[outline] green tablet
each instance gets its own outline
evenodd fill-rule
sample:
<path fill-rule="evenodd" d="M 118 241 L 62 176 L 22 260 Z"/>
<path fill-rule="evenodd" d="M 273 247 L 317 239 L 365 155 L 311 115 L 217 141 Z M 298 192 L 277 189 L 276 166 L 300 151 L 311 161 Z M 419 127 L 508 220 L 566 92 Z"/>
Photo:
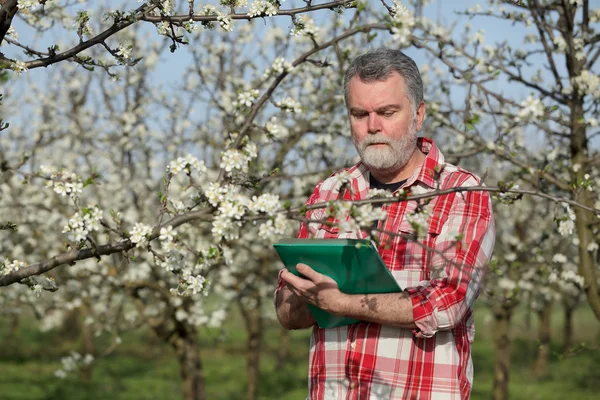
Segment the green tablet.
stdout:
<path fill-rule="evenodd" d="M 403 291 L 378 254 L 376 245 L 371 241 L 364 239 L 284 239 L 273 245 L 286 268 L 295 275 L 301 276 L 295 268 L 298 263 L 306 264 L 316 271 L 334 279 L 343 293 L 357 294 L 391 293 Z M 319 327 L 328 328 L 352 324 L 360 321 L 354 319 L 330 314 L 317 307 L 308 305 Z"/>

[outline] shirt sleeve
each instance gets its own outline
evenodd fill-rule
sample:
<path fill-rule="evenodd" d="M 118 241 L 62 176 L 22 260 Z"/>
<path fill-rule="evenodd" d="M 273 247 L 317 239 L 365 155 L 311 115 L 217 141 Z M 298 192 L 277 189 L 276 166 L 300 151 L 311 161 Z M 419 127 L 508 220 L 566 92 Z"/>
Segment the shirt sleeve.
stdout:
<path fill-rule="evenodd" d="M 455 198 L 449 210 L 449 215 L 436 240 L 435 249 L 429 267 L 431 271 L 431 279 L 407 290 L 412 301 L 414 321 L 418 328 L 412 331 L 418 337 L 432 337 L 438 330 L 451 330 L 461 321 L 478 296 L 485 270 L 492 255 L 495 239 L 495 226 L 492 213 L 489 193 L 484 191 L 455 193 Z"/>
<path fill-rule="evenodd" d="M 310 234 L 309 228 L 307 223 L 302 222 L 295 238 L 304 239 L 309 238 Z M 278 278 L 277 285 L 275 289 L 273 298 L 275 309 L 277 306 L 276 302 L 277 300 L 277 295 L 283 288 L 286 284 L 281 277 L 282 269 L 278 273 Z M 321 183 L 315 189 L 312 195 L 308 199 L 305 204 L 308 206 L 318 202 L 319 198 L 320 189 Z M 307 218 L 311 218 L 312 211 L 308 211 L 305 216 Z"/>

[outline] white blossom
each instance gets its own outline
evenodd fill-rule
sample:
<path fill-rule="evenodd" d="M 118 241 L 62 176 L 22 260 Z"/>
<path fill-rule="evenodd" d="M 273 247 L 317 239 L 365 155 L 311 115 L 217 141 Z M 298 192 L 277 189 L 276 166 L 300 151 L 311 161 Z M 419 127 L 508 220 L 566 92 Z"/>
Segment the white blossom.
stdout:
<path fill-rule="evenodd" d="M 560 253 L 557 253 L 552 257 L 552 261 L 556 263 L 560 263 L 563 264 L 567 262 L 568 261 L 566 256 Z"/>
<path fill-rule="evenodd" d="M 232 32 L 233 30 L 232 22 L 232 18 L 224 13 L 218 12 L 217 20 L 222 29 L 227 32 Z"/>
<path fill-rule="evenodd" d="M 274 194 L 266 193 L 259 196 L 260 197 L 254 196 L 252 197 L 252 201 L 247 208 L 252 212 L 257 213 L 261 212 L 273 216 L 281 207 L 280 203 L 279 196 Z"/>
<path fill-rule="evenodd" d="M 170 225 L 166 227 L 161 227 L 160 232 L 159 240 L 161 241 L 165 241 L 169 242 L 173 241 L 174 237 L 173 227 Z"/>
<path fill-rule="evenodd" d="M 184 157 L 179 157 L 175 160 L 170 162 L 165 172 L 175 175 L 187 169 L 196 171 L 202 175 L 207 172 L 207 168 L 204 162 L 198 159 L 190 154 L 189 154 Z"/>
<path fill-rule="evenodd" d="M 300 104 L 295 100 L 292 98 L 288 96 L 276 105 L 283 110 L 288 113 L 292 113 L 299 114 L 302 112 L 302 108 Z"/>
<path fill-rule="evenodd" d="M 251 107 L 254 101 L 258 98 L 259 92 L 259 91 L 255 89 L 251 89 L 251 90 L 239 93 L 236 101 L 233 102 L 234 107 L 240 108 L 243 107 Z"/>
<path fill-rule="evenodd" d="M 284 72 L 288 72 L 292 70 L 293 68 L 292 64 L 285 60 L 285 58 L 281 57 L 277 57 L 274 61 L 271 67 L 266 69 L 264 75 L 265 78 L 271 75 L 272 74 L 280 74 Z"/>
<path fill-rule="evenodd" d="M 104 212 L 96 206 L 84 208 L 75 213 L 64 227 L 62 232 L 67 233 L 70 240 L 78 242 L 85 239 L 89 232 L 99 230 L 101 226 L 100 223 Z"/>
<path fill-rule="evenodd" d="M 510 291 L 514 290 L 517 286 L 516 282 L 508 278 L 504 277 L 503 277 L 499 279 L 498 284 L 497 283 L 498 287 L 499 288 L 506 291 Z"/>
<path fill-rule="evenodd" d="M 588 70 L 583 70 L 579 76 L 572 78 L 572 84 L 577 86 L 579 90 L 583 95 L 590 94 L 596 99 L 600 98 L 600 77 L 592 72 Z"/>
<path fill-rule="evenodd" d="M 139 247 L 146 243 L 148 239 L 148 235 L 152 234 L 152 227 L 138 222 L 134 226 L 130 233 L 130 239 L 132 243 L 136 244 L 136 247 Z"/>
<path fill-rule="evenodd" d="M 83 185 L 82 179 L 74 173 L 64 169 L 60 169 L 50 166 L 40 165 L 40 174 L 47 178 L 46 187 L 51 187 L 58 194 L 62 196 L 69 196 L 73 198 L 76 198 L 78 194 L 82 193 Z"/>
<path fill-rule="evenodd" d="M 277 14 L 278 10 L 276 6 L 265 0 L 255 0 L 250 6 L 248 15 L 251 17 L 262 16 L 272 16 Z"/>
<path fill-rule="evenodd" d="M 408 9 L 398 0 L 394 0 L 392 23 L 392 39 L 397 42 L 399 46 L 406 46 L 410 44 L 410 38 L 412 34 L 412 31 L 415 25 L 415 20 Z"/>
<path fill-rule="evenodd" d="M 543 104 L 540 99 L 536 98 L 532 96 L 528 96 L 527 99 L 521 102 L 519 110 L 515 119 L 518 122 L 528 122 L 539 118 L 544 115 L 544 108 Z"/>
<path fill-rule="evenodd" d="M 318 34 L 320 29 L 315 23 L 313 19 L 307 16 L 300 16 L 295 19 L 294 24 L 290 33 L 291 36 L 298 36 L 302 35 L 307 36 L 312 36 L 316 37 Z"/>

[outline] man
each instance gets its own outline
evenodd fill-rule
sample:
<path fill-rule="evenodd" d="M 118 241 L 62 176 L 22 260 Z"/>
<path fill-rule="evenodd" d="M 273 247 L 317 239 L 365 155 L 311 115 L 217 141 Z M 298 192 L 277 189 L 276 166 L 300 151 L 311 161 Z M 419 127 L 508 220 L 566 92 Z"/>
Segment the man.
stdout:
<path fill-rule="evenodd" d="M 296 277 L 285 269 L 280 272 L 276 296 L 276 310 L 279 321 L 287 329 L 313 328 L 310 347 L 309 374 L 309 399 L 466 399 L 470 397 L 473 375 L 471 348 L 474 336 L 473 304 L 478 294 L 485 267 L 492 254 L 495 232 L 489 194 L 483 190 L 435 196 L 426 207 L 429 214 L 422 232 L 409 222 L 418 206 L 416 201 L 395 202 L 383 206 L 388 218 L 379 222 L 380 255 L 404 291 L 400 293 L 367 295 L 350 295 L 340 292 L 334 281 L 303 264 L 296 267 L 307 279 Z M 335 174 L 318 185 L 306 204 L 312 204 L 336 199 L 357 200 L 368 198 L 369 188 L 403 189 L 409 194 L 481 184 L 478 177 L 462 169 L 444 162 L 444 157 L 431 140 L 416 137 L 416 132 L 421 130 L 426 113 L 421 76 L 414 61 L 398 50 L 381 49 L 359 56 L 347 70 L 344 83 L 345 97 L 353 140 L 362 161 L 345 171 L 350 180 L 340 194 L 341 184 Z M 306 305 L 313 304 L 333 314 L 347 316 L 364 322 L 331 329 L 318 328 Z M 359 237 L 353 232 L 340 232 L 339 228 L 314 223 L 303 223 L 297 237 L 309 238 Z M 307 213 L 307 220 L 321 221 L 325 211 L 315 210 Z M 367 237 L 367 232 L 360 232 L 360 237 Z M 419 234 L 418 240 L 409 240 Z"/>

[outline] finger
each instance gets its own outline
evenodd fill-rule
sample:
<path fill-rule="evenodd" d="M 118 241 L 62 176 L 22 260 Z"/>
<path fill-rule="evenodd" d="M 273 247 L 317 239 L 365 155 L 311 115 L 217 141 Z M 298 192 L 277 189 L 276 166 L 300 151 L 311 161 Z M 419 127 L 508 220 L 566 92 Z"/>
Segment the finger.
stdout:
<path fill-rule="evenodd" d="M 302 263 L 298 263 L 296 266 L 297 271 L 307 278 L 314 282 L 320 280 L 323 275 L 315 271 L 310 267 L 307 265 Z"/>
<path fill-rule="evenodd" d="M 314 284 L 306 279 L 301 278 L 293 274 L 286 270 L 286 271 L 282 272 L 281 277 L 287 284 L 292 286 L 298 289 L 307 289 L 308 286 L 314 286 Z M 308 282 L 311 285 L 307 285 Z"/>

